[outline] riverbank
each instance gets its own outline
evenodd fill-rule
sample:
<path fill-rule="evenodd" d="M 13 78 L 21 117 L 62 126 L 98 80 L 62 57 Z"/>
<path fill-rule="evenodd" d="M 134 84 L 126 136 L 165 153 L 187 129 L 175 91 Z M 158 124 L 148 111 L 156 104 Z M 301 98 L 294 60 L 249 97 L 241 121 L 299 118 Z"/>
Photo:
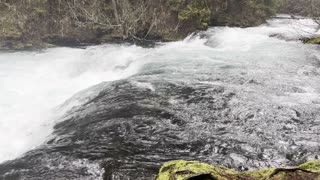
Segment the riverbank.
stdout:
<path fill-rule="evenodd" d="M 275 6 L 272 0 L 267 2 L 229 0 L 225 2 L 204 0 L 179 1 L 165 0 L 138 0 L 134 1 L 126 0 L 109 0 L 105 1 L 101 0 L 94 1 L 88 0 L 81 1 L 59 0 L 48 1 L 30 0 L 26 1 L 14 0 L 0 1 L 0 49 L 12 49 L 16 50 L 25 49 L 37 49 L 55 46 L 80 46 L 82 45 L 120 42 L 141 43 L 153 41 L 160 41 L 164 42 L 180 40 L 186 37 L 190 33 L 200 30 L 205 30 L 210 26 L 233 26 L 242 27 L 255 26 L 264 23 L 266 19 L 275 13 Z"/>

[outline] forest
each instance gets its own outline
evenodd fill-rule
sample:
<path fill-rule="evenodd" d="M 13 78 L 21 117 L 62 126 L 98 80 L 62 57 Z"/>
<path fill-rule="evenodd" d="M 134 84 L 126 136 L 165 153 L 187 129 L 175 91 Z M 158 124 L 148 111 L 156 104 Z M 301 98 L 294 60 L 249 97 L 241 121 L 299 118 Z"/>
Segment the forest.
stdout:
<path fill-rule="evenodd" d="M 231 26 L 244 27 L 255 26 L 264 23 L 266 19 L 280 12 L 304 15 L 307 16 L 317 17 L 317 1 L 315 0 L 309 3 L 310 7 L 303 5 L 304 1 L 300 4 L 295 1 L 285 0 L 97 0 L 93 1 L 89 0 L 53 0 L 49 1 L 45 0 L 0 0 L 1 17 L 0 22 L 0 29 L 1 49 L 27 49 L 48 47 L 56 45 L 73 46 L 78 46 L 82 44 L 99 44 L 107 42 L 134 42 L 142 44 L 148 41 L 172 41 L 185 38 L 187 35 L 197 30 L 205 30 L 211 26 Z"/>

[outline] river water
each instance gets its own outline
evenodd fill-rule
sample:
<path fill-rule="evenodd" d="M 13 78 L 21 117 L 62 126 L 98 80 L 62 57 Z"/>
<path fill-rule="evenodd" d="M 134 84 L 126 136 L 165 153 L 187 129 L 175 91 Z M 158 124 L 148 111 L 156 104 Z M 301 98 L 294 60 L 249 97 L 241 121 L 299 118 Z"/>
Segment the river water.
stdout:
<path fill-rule="evenodd" d="M 85 49 L 58 48 L 37 52 L 1 53 L 0 58 L 0 97 L 1 101 L 0 110 L 1 117 L 0 126 L 0 140 L 1 144 L 0 153 L 0 161 L 11 159 L 16 157 L 22 153 L 40 144 L 50 133 L 54 122 L 54 117 L 58 114 L 55 110 L 53 115 L 52 113 L 54 108 L 69 98 L 75 93 L 103 81 L 111 81 L 127 77 L 137 72 L 139 65 L 126 68 L 129 62 L 134 61 L 139 57 L 139 53 L 143 53 L 143 49 L 134 46 L 130 47 L 126 46 L 109 46 L 105 47 L 97 47 Z M 120 68 L 126 67 L 124 70 Z"/>
<path fill-rule="evenodd" d="M 130 82 L 132 87 L 146 89 L 145 95 L 152 91 L 152 97 L 156 99 L 155 94 L 169 99 L 160 107 L 175 109 L 171 112 L 178 120 L 170 127 L 176 130 L 176 124 L 185 128 L 171 135 L 179 138 L 169 137 L 165 142 L 170 142 L 170 138 L 186 143 L 206 139 L 200 143 L 203 147 L 195 151 L 185 147 L 172 153 L 170 148 L 160 153 L 154 153 L 149 156 L 160 161 L 191 157 L 195 159 L 224 165 L 235 168 L 256 168 L 288 164 L 306 159 L 316 159 L 320 153 L 320 116 L 318 112 L 320 108 L 320 46 L 304 44 L 297 40 L 302 37 L 319 34 L 313 21 L 308 19 L 295 20 L 277 17 L 258 27 L 246 28 L 214 27 L 202 33 L 191 35 L 182 41 L 159 44 L 152 48 L 144 48 L 129 44 L 115 45 L 109 44 L 84 48 L 55 48 L 32 52 L 0 52 L 0 162 L 15 159 L 45 142 L 49 144 L 58 137 L 73 134 L 59 131 L 65 120 L 76 117 L 81 117 L 93 111 L 91 106 L 83 104 L 109 87 L 111 82 Z M 107 97 L 112 93 L 126 94 L 131 90 L 126 84 L 127 90 L 108 90 Z M 152 140 L 144 140 L 141 136 L 140 143 L 150 145 Z M 120 137 L 127 136 L 121 132 L 121 126 L 116 126 Z M 96 109 L 110 104 L 101 104 L 97 101 Z M 251 161 L 250 156 L 256 156 L 262 160 Z M 277 147 L 278 155 L 272 152 L 272 146 Z M 132 93 L 140 97 L 139 90 Z M 306 151 L 302 156 L 294 153 Z M 230 142 L 218 142 L 220 138 Z M 76 111 L 81 111 L 80 115 L 74 115 Z M 150 102 L 147 106 L 157 106 Z M 58 123 L 63 123 L 58 127 L 53 127 Z M 86 161 L 86 157 L 80 160 Z"/>

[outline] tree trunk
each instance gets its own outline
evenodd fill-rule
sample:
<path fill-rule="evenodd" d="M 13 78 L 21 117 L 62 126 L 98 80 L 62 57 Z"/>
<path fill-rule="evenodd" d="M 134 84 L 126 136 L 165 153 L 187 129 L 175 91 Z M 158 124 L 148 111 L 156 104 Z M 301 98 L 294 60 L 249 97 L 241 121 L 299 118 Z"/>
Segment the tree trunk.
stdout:
<path fill-rule="evenodd" d="M 119 17 L 117 9 L 117 5 L 116 0 L 112 0 L 112 2 L 114 13 L 115 19 L 118 26 L 120 24 L 119 19 Z"/>

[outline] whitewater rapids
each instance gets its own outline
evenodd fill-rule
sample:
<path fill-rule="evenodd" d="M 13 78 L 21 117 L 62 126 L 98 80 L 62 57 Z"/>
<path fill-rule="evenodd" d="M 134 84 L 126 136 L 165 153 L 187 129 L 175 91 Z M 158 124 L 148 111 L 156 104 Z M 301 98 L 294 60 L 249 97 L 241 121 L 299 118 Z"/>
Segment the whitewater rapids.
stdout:
<path fill-rule="evenodd" d="M 253 106 L 257 103 L 263 103 L 289 107 L 304 106 L 316 109 L 320 107 L 320 54 L 319 47 L 315 45 L 307 45 L 300 42 L 298 38 L 320 34 L 315 23 L 309 19 L 294 20 L 293 19 L 271 19 L 268 23 L 257 27 L 245 28 L 216 27 L 195 35 L 191 35 L 183 41 L 159 44 L 151 48 L 144 48 L 129 44 L 115 45 L 109 44 L 82 48 L 54 48 L 41 51 L 27 52 L 0 52 L 0 162 L 14 159 L 35 148 L 52 137 L 53 126 L 64 119 L 60 117 L 73 107 L 81 105 L 95 90 L 84 91 L 70 99 L 76 93 L 103 82 L 115 81 L 156 70 L 168 73 L 158 77 L 160 81 L 179 80 L 187 84 L 198 83 L 207 85 L 222 86 L 236 91 L 241 100 L 247 102 Z M 307 143 L 315 148 L 320 147 L 315 134 Z M 151 83 L 137 83 L 137 85 L 154 91 L 158 91 Z M 230 157 L 241 164 L 243 157 L 231 152 Z M 260 114 L 248 114 L 237 112 L 242 116 L 263 116 L 265 112 L 261 111 Z M 288 124 L 286 129 L 296 129 L 296 126 Z M 218 76 L 224 76 L 226 79 L 219 80 Z M 171 100 L 173 104 L 178 102 Z M 279 142 L 285 144 L 289 142 Z M 252 148 L 248 146 L 243 148 Z M 210 77 L 206 76 L 210 73 Z M 297 112 L 296 116 L 300 116 Z M 260 129 L 264 131 L 268 129 Z"/>

